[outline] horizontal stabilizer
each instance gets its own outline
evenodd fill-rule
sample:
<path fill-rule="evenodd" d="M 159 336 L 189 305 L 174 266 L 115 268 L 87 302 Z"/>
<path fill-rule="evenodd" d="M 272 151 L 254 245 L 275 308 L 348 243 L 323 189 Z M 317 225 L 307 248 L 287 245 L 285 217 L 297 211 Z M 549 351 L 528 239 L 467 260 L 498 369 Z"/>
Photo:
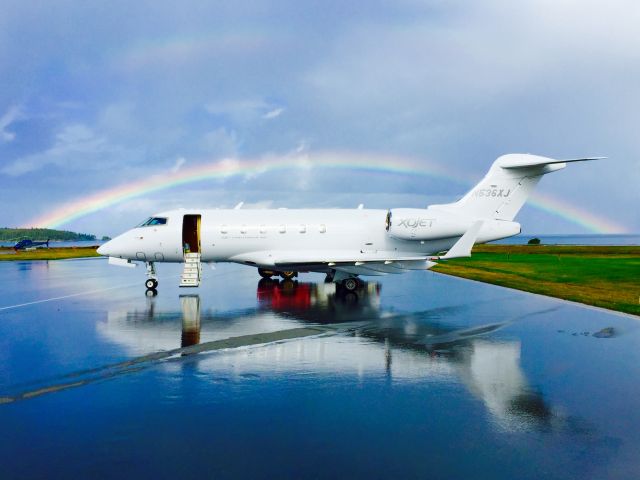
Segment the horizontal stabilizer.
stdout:
<path fill-rule="evenodd" d="M 539 166 L 570 163 L 605 159 L 608 157 L 590 157 L 570 159 L 559 160 L 533 155 L 506 155 L 499 163 L 500 167 L 507 169 L 527 168 Z"/>
<path fill-rule="evenodd" d="M 476 221 L 465 233 L 444 256 L 440 257 L 440 259 L 447 259 L 465 257 L 471 257 L 471 250 L 474 245 L 480 230 L 483 224 L 483 221 Z"/>

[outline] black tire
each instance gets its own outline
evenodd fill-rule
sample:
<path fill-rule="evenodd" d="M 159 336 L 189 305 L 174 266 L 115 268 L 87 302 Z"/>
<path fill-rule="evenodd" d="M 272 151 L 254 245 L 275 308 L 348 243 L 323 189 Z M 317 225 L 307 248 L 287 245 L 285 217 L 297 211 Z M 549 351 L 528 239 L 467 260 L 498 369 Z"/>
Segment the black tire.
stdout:
<path fill-rule="evenodd" d="M 352 292 L 356 290 L 358 286 L 358 282 L 356 278 L 351 278 L 351 277 L 342 281 L 342 284 L 343 288 L 349 292 Z"/>
<path fill-rule="evenodd" d="M 270 279 L 274 274 L 274 272 L 270 270 L 267 270 L 262 268 L 258 268 L 258 272 L 261 277 L 266 279 Z"/>
<path fill-rule="evenodd" d="M 284 279 L 286 280 L 290 280 L 297 276 L 297 272 L 293 271 L 286 271 L 284 272 L 280 272 L 280 276 Z"/>
<path fill-rule="evenodd" d="M 155 279 L 151 279 L 151 278 L 146 280 L 145 285 L 148 290 L 156 289 L 157 285 L 158 287 L 158 281 Z"/>
<path fill-rule="evenodd" d="M 157 296 L 158 293 L 156 289 L 147 289 L 145 293 L 146 296 L 149 297 L 153 297 Z"/>

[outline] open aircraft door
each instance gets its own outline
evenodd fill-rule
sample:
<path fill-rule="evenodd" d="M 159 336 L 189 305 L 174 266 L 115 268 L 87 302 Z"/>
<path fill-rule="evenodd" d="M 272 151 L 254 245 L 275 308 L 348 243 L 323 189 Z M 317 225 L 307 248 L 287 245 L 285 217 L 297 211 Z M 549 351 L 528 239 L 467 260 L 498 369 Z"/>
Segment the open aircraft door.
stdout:
<path fill-rule="evenodd" d="M 182 229 L 182 241 L 183 253 L 201 253 L 201 215 L 196 215 L 191 214 L 187 215 L 184 215 Z"/>

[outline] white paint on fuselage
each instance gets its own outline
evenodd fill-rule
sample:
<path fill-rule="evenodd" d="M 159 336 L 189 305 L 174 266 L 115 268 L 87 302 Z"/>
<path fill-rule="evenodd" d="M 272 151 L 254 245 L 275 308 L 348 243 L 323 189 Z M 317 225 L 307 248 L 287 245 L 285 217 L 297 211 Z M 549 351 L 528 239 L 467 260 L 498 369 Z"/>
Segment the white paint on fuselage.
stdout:
<path fill-rule="evenodd" d="M 396 239 L 389 235 L 385 227 L 387 211 L 368 209 L 295 209 L 259 210 L 180 209 L 159 213 L 153 216 L 167 218 L 167 224 L 133 228 L 101 247 L 101 254 L 134 260 L 183 262 L 182 226 L 184 215 L 201 215 L 201 261 L 206 262 L 231 262 L 255 264 L 259 266 L 271 266 L 271 259 L 284 258 L 313 258 L 317 261 L 329 261 L 333 258 L 347 258 L 355 262 L 360 258 L 365 259 L 375 256 L 393 259 L 411 256 L 424 257 L 449 249 L 460 237 L 451 237 L 425 241 Z M 487 220 L 478 241 L 487 241 L 506 237 L 518 233 L 511 224 L 503 229 L 500 221 Z M 460 219 L 471 224 L 472 220 Z"/>

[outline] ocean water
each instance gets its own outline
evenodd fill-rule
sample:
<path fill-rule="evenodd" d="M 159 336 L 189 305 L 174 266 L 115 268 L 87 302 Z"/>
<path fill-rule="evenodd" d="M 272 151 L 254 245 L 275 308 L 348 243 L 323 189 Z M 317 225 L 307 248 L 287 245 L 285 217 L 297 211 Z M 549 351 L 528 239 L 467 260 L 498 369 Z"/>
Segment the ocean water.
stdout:
<path fill-rule="evenodd" d="M 342 294 L 318 275 L 302 274 L 296 283 L 260 281 L 254 268 L 227 265 L 205 270 L 202 286 L 194 289 L 178 289 L 179 265 L 159 265 L 160 285 L 156 296 L 145 294 L 143 270 L 111 267 L 103 258 L 49 262 L 1 262 L 0 271 L 0 478 L 338 478 L 637 478 L 640 466 L 640 333 L 638 318 L 429 272 L 387 276 L 363 285 L 355 294 Z"/>
<path fill-rule="evenodd" d="M 526 235 L 521 234 L 516 236 L 494 242 L 492 243 L 501 244 L 526 244 L 531 238 L 539 238 L 542 244 L 553 245 L 608 245 L 615 246 L 640 245 L 640 235 L 636 234 L 578 234 L 568 235 L 554 234 Z"/>

